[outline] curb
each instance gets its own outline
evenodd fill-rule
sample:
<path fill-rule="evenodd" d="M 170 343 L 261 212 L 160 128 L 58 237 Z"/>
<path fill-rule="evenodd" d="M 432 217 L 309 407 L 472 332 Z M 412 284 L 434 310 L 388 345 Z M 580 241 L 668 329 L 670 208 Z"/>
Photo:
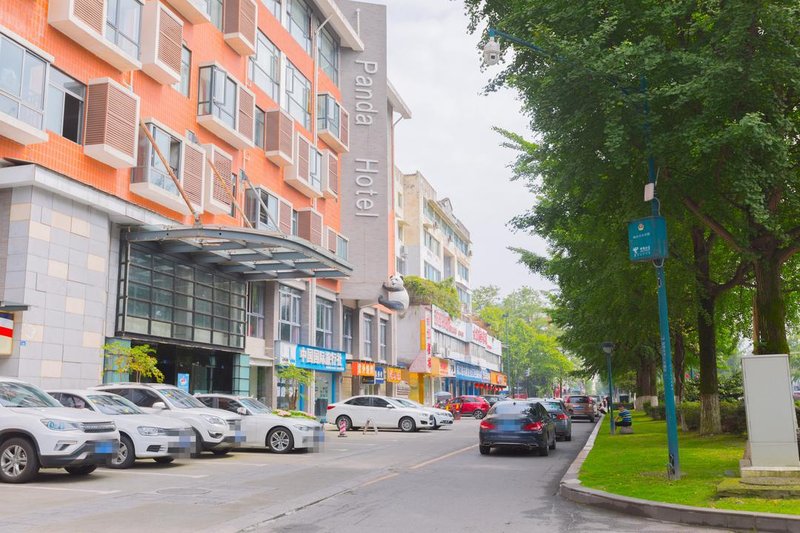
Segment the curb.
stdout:
<path fill-rule="evenodd" d="M 560 482 L 559 493 L 561 497 L 573 502 L 601 507 L 625 514 L 663 521 L 690 525 L 742 530 L 789 533 L 800 530 L 800 517 L 777 514 L 703 508 L 677 504 L 664 503 L 618 495 L 582 486 L 578 476 L 582 466 L 594 444 L 602 423 L 602 417 L 583 448 L 570 466 Z"/>

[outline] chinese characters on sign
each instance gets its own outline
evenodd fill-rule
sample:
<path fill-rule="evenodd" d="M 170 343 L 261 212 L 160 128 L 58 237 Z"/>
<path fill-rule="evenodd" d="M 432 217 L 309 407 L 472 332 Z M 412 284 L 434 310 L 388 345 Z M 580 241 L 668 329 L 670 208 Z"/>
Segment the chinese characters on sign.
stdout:
<path fill-rule="evenodd" d="M 351 372 L 353 376 L 363 376 L 374 377 L 376 374 L 376 367 L 375 363 L 370 362 L 356 361 L 352 361 L 351 364 Z"/>
<path fill-rule="evenodd" d="M 630 222 L 628 226 L 629 248 L 629 257 L 631 261 L 647 261 L 657 259 L 667 258 L 666 223 L 664 217 L 647 217 Z"/>
<path fill-rule="evenodd" d="M 346 368 L 346 357 L 345 352 L 323 349 L 315 347 L 301 345 L 297 345 L 295 350 L 293 362 L 290 357 L 281 363 L 288 364 L 307 369 L 336 372 L 344 372 Z"/>
<path fill-rule="evenodd" d="M 432 306 L 433 324 L 433 329 L 434 329 L 450 336 L 457 338 L 463 341 L 467 340 L 466 326 L 464 322 L 460 320 L 452 318 L 447 312 L 435 306 Z"/>
<path fill-rule="evenodd" d="M 390 383 L 398 383 L 402 381 L 402 372 L 400 368 L 386 367 L 386 381 Z"/>

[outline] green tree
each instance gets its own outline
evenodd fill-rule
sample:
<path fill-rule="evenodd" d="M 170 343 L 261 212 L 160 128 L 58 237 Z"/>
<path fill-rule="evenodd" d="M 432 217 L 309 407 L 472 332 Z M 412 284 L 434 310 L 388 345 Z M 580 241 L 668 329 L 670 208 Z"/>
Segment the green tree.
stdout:
<path fill-rule="evenodd" d="M 313 381 L 313 375 L 311 371 L 293 366 L 284 366 L 278 368 L 277 373 L 278 379 L 285 384 L 287 392 L 287 400 L 289 404 L 289 409 L 293 410 L 297 409 L 299 394 L 301 385 L 306 386 L 310 385 Z"/>
<path fill-rule="evenodd" d="M 416 276 L 406 276 L 403 278 L 405 287 L 409 295 L 410 305 L 429 305 L 433 304 L 449 313 L 452 317 L 460 318 L 461 314 L 461 304 L 453 278 L 448 278 L 440 282 L 436 282 Z"/>
<path fill-rule="evenodd" d="M 157 367 L 158 360 L 154 355 L 156 350 L 149 345 L 145 344 L 133 346 L 124 344 L 116 341 L 115 342 L 106 344 L 102 347 L 109 359 L 113 361 L 113 371 L 120 374 L 132 374 L 136 382 L 140 382 L 142 378 L 151 378 L 160 383 L 164 381 L 164 375 Z"/>

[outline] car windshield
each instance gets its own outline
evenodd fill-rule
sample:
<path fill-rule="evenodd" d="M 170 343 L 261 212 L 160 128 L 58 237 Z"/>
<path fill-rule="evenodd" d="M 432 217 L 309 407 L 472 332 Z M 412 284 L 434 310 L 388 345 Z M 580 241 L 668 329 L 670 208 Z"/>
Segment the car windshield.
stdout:
<path fill-rule="evenodd" d="M 545 407 L 548 411 L 561 411 L 562 407 L 560 403 L 556 402 L 541 402 Z"/>
<path fill-rule="evenodd" d="M 582 396 L 574 396 L 569 398 L 568 402 L 571 403 L 588 403 L 588 397 Z"/>
<path fill-rule="evenodd" d="M 91 395 L 87 397 L 101 413 L 109 415 L 121 415 L 144 414 L 144 411 L 123 397 L 115 395 Z"/>
<path fill-rule="evenodd" d="M 271 409 L 267 406 L 261 402 L 253 398 L 240 398 L 238 401 L 246 408 L 255 414 L 267 414 L 271 413 Z"/>
<path fill-rule="evenodd" d="M 0 406 L 9 407 L 38 408 L 36 407 L 63 407 L 55 399 L 40 389 L 24 383 L 10 382 L 0 382 Z"/>
<path fill-rule="evenodd" d="M 506 401 L 496 403 L 490 410 L 489 414 L 504 415 L 527 415 L 534 404 L 529 402 L 519 401 Z"/>
<path fill-rule="evenodd" d="M 174 388 L 159 389 L 159 391 L 169 402 L 173 406 L 180 409 L 197 408 L 204 408 L 206 406 L 196 398 L 192 396 L 180 389 Z"/>

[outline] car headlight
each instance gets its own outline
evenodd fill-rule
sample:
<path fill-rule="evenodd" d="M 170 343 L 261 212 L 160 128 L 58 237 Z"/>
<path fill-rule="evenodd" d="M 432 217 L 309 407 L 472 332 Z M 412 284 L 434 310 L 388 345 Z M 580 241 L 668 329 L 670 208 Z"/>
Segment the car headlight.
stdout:
<path fill-rule="evenodd" d="M 310 431 L 314 430 L 314 427 L 313 426 L 305 425 L 295 425 L 294 427 L 299 430 L 302 431 Z"/>
<path fill-rule="evenodd" d="M 204 420 L 210 424 L 214 425 L 218 425 L 227 427 L 227 423 L 221 418 L 216 416 L 203 414 L 204 415 L 200 415 Z"/>
<path fill-rule="evenodd" d="M 82 431 L 82 426 L 80 423 L 57 419 L 40 419 L 44 426 L 51 430 L 56 431 Z"/>
<path fill-rule="evenodd" d="M 137 430 L 141 436 L 152 436 L 165 435 L 166 431 L 162 428 L 150 426 L 141 426 L 137 428 Z"/>

